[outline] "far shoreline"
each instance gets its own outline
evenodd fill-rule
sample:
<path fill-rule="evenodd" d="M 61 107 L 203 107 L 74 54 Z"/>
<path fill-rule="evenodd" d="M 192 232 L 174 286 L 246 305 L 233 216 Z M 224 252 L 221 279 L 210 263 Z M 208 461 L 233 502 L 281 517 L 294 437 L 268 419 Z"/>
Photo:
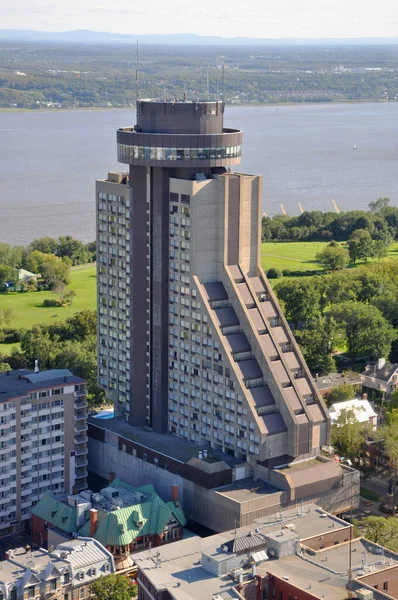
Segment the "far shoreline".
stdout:
<path fill-rule="evenodd" d="M 305 107 L 338 105 L 345 104 L 349 105 L 358 104 L 398 104 L 398 99 L 389 100 L 377 99 L 367 99 L 365 100 L 337 100 L 321 102 L 320 101 L 312 102 L 290 102 L 268 103 L 255 103 L 230 104 L 226 103 L 227 109 L 236 108 L 266 108 L 297 107 Z M 82 107 L 60 108 L 56 107 L 30 108 L 4 107 L 0 107 L 0 113 L 4 113 L 13 112 L 17 113 L 26 112 L 32 113 L 57 112 L 75 112 L 98 111 L 116 111 L 135 110 L 135 105 L 131 106 L 127 105 L 125 106 L 110 106 L 106 107 L 102 106 Z"/>

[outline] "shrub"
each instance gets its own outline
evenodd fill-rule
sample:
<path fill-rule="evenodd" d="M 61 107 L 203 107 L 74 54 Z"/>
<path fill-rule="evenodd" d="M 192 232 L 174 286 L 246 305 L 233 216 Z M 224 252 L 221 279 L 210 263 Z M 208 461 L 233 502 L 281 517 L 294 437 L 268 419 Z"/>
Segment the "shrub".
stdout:
<path fill-rule="evenodd" d="M 295 273 L 292 270 L 288 269 L 283 269 L 282 272 L 283 276 L 288 277 L 293 275 Z"/>
<path fill-rule="evenodd" d="M 277 269 L 275 268 L 270 268 L 267 272 L 266 274 L 268 279 L 276 279 L 281 277 L 282 276 L 281 272 Z"/>
<path fill-rule="evenodd" d="M 21 338 L 21 330 L 13 328 L 9 328 L 11 329 L 4 329 L 3 332 L 3 342 L 6 343 L 13 343 L 20 342 Z"/>
<path fill-rule="evenodd" d="M 55 299 L 47 299 L 49 298 L 45 299 L 44 298 L 42 306 L 45 307 L 57 307 L 61 306 L 61 302 Z"/>

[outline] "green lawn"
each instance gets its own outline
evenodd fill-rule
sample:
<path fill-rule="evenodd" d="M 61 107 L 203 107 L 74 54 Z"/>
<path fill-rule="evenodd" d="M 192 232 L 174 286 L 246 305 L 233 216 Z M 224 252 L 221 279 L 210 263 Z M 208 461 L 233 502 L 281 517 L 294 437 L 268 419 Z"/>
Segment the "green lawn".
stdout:
<path fill-rule="evenodd" d="M 279 269 L 281 272 L 283 269 L 298 270 L 311 270 L 318 271 L 323 269 L 322 265 L 316 262 L 315 257 L 327 244 L 327 242 L 269 242 L 261 244 L 261 261 L 265 272 L 272 267 Z M 398 242 L 394 242 L 390 248 L 387 259 L 398 259 Z"/>
<path fill-rule="evenodd" d="M 73 301 L 73 305 L 69 307 L 54 307 L 46 308 L 41 305 L 45 298 L 57 298 L 52 292 L 48 291 L 19 293 L 17 292 L 12 292 L 8 294 L 0 294 L 0 309 L 9 308 L 12 310 L 12 321 L 6 326 L 12 328 L 29 328 L 38 323 L 50 323 L 60 320 L 64 320 L 79 311 L 86 309 L 95 309 L 96 305 L 96 269 L 95 264 L 87 267 L 75 269 L 71 270 L 71 283 L 69 287 L 75 291 L 76 295 Z M 0 352 L 5 352 L 5 346 L 3 343 L 0 348 Z M 7 347 L 11 349 L 12 345 L 8 343 Z"/>

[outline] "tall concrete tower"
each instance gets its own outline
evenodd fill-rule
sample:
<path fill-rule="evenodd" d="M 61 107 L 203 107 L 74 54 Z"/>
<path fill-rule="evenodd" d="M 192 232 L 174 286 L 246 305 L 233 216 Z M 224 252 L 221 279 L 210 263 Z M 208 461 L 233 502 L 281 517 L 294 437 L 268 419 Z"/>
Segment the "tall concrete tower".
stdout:
<path fill-rule="evenodd" d="M 158 102 L 143 99 L 137 104 L 137 124 L 133 127 L 118 129 L 117 136 L 119 162 L 129 165 L 129 173 L 108 175 L 108 180 L 97 182 L 98 247 L 99 373 L 100 383 L 114 402 L 117 414 L 124 414 L 129 423 L 171 433 L 199 444 L 218 448 L 236 457 L 275 466 L 296 457 L 308 458 L 317 454 L 321 445 L 328 441 L 330 425 L 327 411 L 260 265 L 261 221 L 261 177 L 233 172 L 231 167 L 240 163 L 243 132 L 223 126 L 224 106 L 222 102 Z"/>

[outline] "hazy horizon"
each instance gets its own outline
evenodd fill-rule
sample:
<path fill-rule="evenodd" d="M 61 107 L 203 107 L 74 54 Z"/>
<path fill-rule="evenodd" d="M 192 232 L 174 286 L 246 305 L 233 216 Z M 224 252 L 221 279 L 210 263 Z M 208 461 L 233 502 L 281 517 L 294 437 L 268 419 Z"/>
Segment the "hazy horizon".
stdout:
<path fill-rule="evenodd" d="M 281 0 L 277 3 L 260 0 L 246 0 L 243 8 L 238 0 L 201 1 L 200 6 L 191 6 L 176 0 L 169 0 L 167 5 L 159 0 L 148 0 L 145 4 L 133 5 L 121 0 L 116 4 L 108 0 L 103 0 L 99 6 L 96 0 L 58 0 L 56 4 L 51 0 L 20 0 L 15 4 L 9 0 L 0 9 L 0 20 L 2 29 L 21 30 L 34 30 L 46 32 L 81 30 L 126 34 L 178 34 L 185 33 L 207 36 L 262 38 L 267 39 L 294 38 L 302 39 L 337 38 L 389 38 L 398 36 L 398 3 L 388 0 L 377 3 L 366 0 L 323 0 L 322 5 L 316 0 L 302 0 L 298 3 L 291 0 Z"/>

